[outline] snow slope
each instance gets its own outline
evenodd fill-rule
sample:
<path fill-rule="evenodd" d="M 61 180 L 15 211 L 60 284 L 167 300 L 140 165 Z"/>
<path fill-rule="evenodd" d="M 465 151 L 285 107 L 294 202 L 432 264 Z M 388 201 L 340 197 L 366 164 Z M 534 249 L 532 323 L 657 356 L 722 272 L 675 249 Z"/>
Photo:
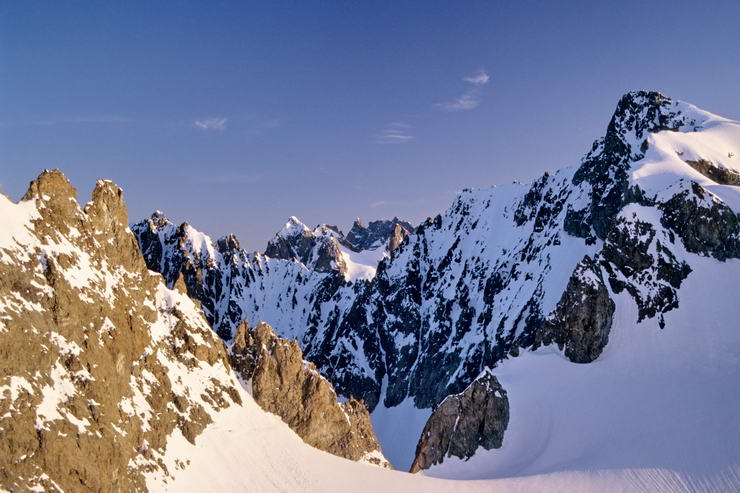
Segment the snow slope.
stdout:
<path fill-rule="evenodd" d="M 355 252 L 343 246 L 339 247 L 347 270 L 344 276 L 346 280 L 352 282 L 358 280 L 371 280 L 375 275 L 379 262 L 388 256 L 387 250 L 382 245 L 372 250 L 367 250 Z"/>
<path fill-rule="evenodd" d="M 737 293 L 740 276 L 740 260 L 720 262 L 712 258 L 691 258 L 695 270 L 682 289 L 682 299 L 691 300 L 666 315 L 666 328 L 661 331 L 654 319 L 636 325 L 637 312 L 634 302 L 624 293 L 618 296 L 616 319 L 609 345 L 597 362 L 579 366 L 568 361 L 556 350 L 545 348 L 504 361 L 494 371 L 508 393 L 511 409 L 511 418 L 501 450 L 480 451 L 467 462 L 452 458 L 431 469 L 427 474 L 450 478 L 526 477 L 544 474 L 570 472 L 609 471 L 625 480 L 631 477 L 658 481 L 644 489 L 653 491 L 665 480 L 665 492 L 684 488 L 694 491 L 734 491 L 740 488 L 740 427 L 736 424 L 740 409 L 740 325 L 733 302 L 727 302 Z"/>
<path fill-rule="evenodd" d="M 248 395 L 243 396 L 243 406 L 225 409 L 198 438 L 195 447 L 178 435 L 170 439 L 167 450 L 172 454 L 164 457 L 169 470 L 175 470 L 174 479 L 151 477 L 147 483 L 151 491 L 188 492 L 234 491 L 239 492 L 295 491 L 308 492 L 401 492 L 416 491 L 439 492 L 629 492 L 734 491 L 740 488 L 740 469 L 725 458 L 714 465 L 700 464 L 692 468 L 676 468 L 669 458 L 655 463 L 643 462 L 644 456 L 634 454 L 650 437 L 630 447 L 625 439 L 604 456 L 620 453 L 619 459 L 604 467 L 609 462 L 601 458 L 589 461 L 589 449 L 577 451 L 579 433 L 569 441 L 572 445 L 563 461 L 551 463 L 564 448 L 552 446 L 557 436 L 546 442 L 551 448 L 537 461 L 535 456 L 542 445 L 542 437 L 531 433 L 524 438 L 534 438 L 531 446 L 513 452 L 527 452 L 519 462 L 487 452 L 477 455 L 467 463 L 448 462 L 430 472 L 442 476 L 471 476 L 496 479 L 449 480 L 386 470 L 349 461 L 308 447 L 276 417 L 262 412 Z M 535 424 L 529 417 L 541 419 L 545 414 L 553 430 L 559 424 L 564 424 L 561 406 L 540 416 L 525 416 L 521 423 L 513 423 L 517 428 Z M 590 444 L 604 445 L 600 440 L 613 440 L 620 429 L 605 427 L 607 431 L 598 434 Z M 544 411 L 556 391 L 545 394 L 535 408 Z M 538 399 L 529 391 L 516 405 L 520 408 Z M 183 471 L 172 467 L 175 456 L 183 461 L 191 461 Z M 549 464 L 525 470 L 520 466 L 528 459 L 535 459 L 535 464 Z M 578 395 L 574 385 L 571 393 L 559 397 Z M 532 365 L 532 374 L 543 366 Z M 529 368 L 531 362 L 523 358 L 522 363 Z M 497 462 L 503 462 L 505 467 L 497 467 Z M 708 439 L 696 443 L 707 445 Z M 678 434 L 676 442 L 686 435 Z M 535 356 L 547 360 L 547 355 Z M 726 444 L 735 436 L 731 433 Z M 575 415 L 583 418 L 586 412 Z M 506 445 L 500 452 L 508 452 Z"/>

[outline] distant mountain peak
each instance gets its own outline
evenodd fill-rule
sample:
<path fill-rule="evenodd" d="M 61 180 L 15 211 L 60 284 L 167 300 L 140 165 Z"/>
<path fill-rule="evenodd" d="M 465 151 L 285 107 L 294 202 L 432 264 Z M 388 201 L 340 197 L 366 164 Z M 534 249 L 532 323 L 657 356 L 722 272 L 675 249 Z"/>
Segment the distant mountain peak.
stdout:
<path fill-rule="evenodd" d="M 375 249 L 385 244 L 392 238 L 397 235 L 396 228 L 398 225 L 403 231 L 399 233 L 405 236 L 413 232 L 414 228 L 411 224 L 394 216 L 393 220 L 381 220 L 371 221 L 366 227 L 359 218 L 355 220 L 352 227 L 346 236 L 346 240 L 350 247 L 359 251 L 371 249 Z"/>
<path fill-rule="evenodd" d="M 282 237 L 287 237 L 294 236 L 299 234 L 303 234 L 310 231 L 308 227 L 295 216 L 290 216 L 288 220 L 284 226 L 276 235 Z"/>

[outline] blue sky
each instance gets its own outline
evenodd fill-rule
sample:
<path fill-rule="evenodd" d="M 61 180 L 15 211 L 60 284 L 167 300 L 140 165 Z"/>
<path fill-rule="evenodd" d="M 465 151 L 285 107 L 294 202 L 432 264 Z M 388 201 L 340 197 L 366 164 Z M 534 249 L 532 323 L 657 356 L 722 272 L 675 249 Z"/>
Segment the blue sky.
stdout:
<path fill-rule="evenodd" d="M 309 224 L 327 222 L 347 229 L 356 216 L 369 220 L 397 215 L 416 222 L 445 210 L 459 189 L 535 179 L 540 173 L 576 162 L 603 132 L 620 94 L 633 89 L 653 89 L 732 118 L 740 119 L 740 37 L 740 2 L 420 2 L 267 1 L 255 2 L 3 2 L 0 11 L 0 185 L 16 200 L 42 168 L 60 168 L 72 179 L 84 204 L 97 178 L 110 178 L 123 187 L 132 220 L 147 216 L 157 208 L 214 236 L 235 232 L 247 248 L 260 250 L 291 214 Z"/>

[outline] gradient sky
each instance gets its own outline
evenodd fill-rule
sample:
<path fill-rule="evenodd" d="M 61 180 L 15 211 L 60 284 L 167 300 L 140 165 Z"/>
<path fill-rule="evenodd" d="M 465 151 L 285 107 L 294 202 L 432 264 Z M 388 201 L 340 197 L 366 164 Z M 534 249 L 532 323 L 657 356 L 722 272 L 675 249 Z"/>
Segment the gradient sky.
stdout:
<path fill-rule="evenodd" d="M 0 3 L 0 184 L 10 197 L 17 199 L 43 168 L 61 168 L 78 188 L 81 202 L 86 202 L 97 177 L 111 179 L 124 188 L 132 222 L 160 208 L 174 221 L 187 221 L 213 237 L 235 231 L 246 248 L 260 250 L 291 214 L 310 225 L 325 221 L 347 230 L 355 216 L 367 220 L 397 216 L 416 222 L 445 210 L 459 189 L 534 179 L 543 172 L 577 162 L 604 130 L 620 95 L 632 89 L 652 89 L 734 119 L 740 119 L 740 2 L 441 2 L 319 1 L 273 2 L 7 2 Z"/>

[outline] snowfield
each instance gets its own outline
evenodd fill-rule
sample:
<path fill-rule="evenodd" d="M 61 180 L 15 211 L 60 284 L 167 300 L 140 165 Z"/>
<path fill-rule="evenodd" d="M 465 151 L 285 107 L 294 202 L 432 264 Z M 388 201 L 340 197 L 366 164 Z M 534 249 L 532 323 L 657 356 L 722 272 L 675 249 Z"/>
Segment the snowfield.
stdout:
<path fill-rule="evenodd" d="M 692 259 L 693 272 L 682 289 L 683 298 L 692 300 L 666 317 L 666 328 L 661 330 L 653 319 L 636 325 L 637 312 L 629 296 L 618 299 L 615 323 L 606 350 L 596 362 L 584 365 L 569 363 L 558 351 L 545 348 L 504 362 L 494 372 L 507 390 L 512 410 L 502 449 L 479 452 L 467 462 L 452 458 L 427 472 L 431 475 L 448 478 L 531 477 L 541 475 L 577 474 L 572 477 L 609 478 L 599 489 L 657 491 L 735 491 L 740 489 L 740 426 L 736 425 L 740 407 L 740 325 L 733 306 L 723 294 L 737 293 L 740 261 L 723 262 L 699 257 Z"/>
<path fill-rule="evenodd" d="M 362 279 L 367 280 L 372 279 L 375 275 L 379 262 L 388 256 L 386 248 L 382 245 L 372 250 L 367 250 L 359 252 L 354 252 L 344 246 L 340 246 L 341 254 L 347 268 L 345 279 L 348 281 L 354 281 Z"/>

